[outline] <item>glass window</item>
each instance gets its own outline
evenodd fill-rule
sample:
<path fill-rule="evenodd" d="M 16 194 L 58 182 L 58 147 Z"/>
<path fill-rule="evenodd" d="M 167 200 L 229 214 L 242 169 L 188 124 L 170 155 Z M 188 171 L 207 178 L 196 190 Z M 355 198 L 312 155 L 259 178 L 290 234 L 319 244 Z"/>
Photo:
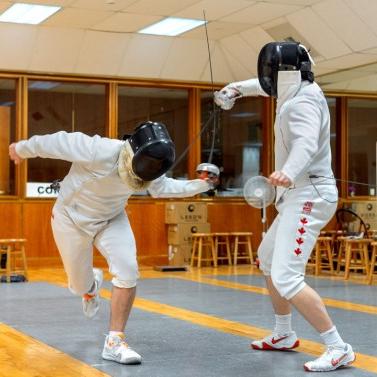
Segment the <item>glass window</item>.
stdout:
<path fill-rule="evenodd" d="M 148 120 L 162 122 L 167 128 L 176 149 L 176 160 L 178 160 L 187 146 L 188 140 L 188 91 L 184 89 L 146 88 L 139 87 L 119 86 L 118 112 L 119 138 L 123 138 L 123 135 L 132 133 L 136 126 L 140 123 Z M 187 156 L 186 154 L 168 175 L 178 178 L 187 178 Z"/>
<path fill-rule="evenodd" d="M 348 99 L 348 179 L 354 181 L 376 185 L 376 153 L 377 131 L 377 100 L 369 99 Z M 348 195 L 353 196 L 363 196 L 371 194 L 375 195 L 375 187 L 370 187 L 363 185 L 350 183 L 348 186 Z"/>
<path fill-rule="evenodd" d="M 16 80 L 0 78 L 0 195 L 15 195 L 15 172 L 14 163 L 10 161 L 8 153 L 9 144 L 16 141 Z"/>
<path fill-rule="evenodd" d="M 218 121 L 212 122 L 206 128 L 202 135 L 201 140 L 202 153 L 201 158 L 202 162 L 208 161 L 212 153 L 212 158 L 211 162 L 217 165 L 221 171 L 221 180 L 217 190 L 218 196 L 243 196 L 243 187 L 248 178 L 261 174 L 262 168 L 262 161 L 261 161 L 263 142 L 262 131 L 262 117 L 263 99 L 260 97 L 246 97 L 238 100 L 231 110 L 221 112 Z M 213 108 L 212 92 L 206 91 L 202 93 L 201 105 L 202 127 L 207 123 Z"/>
<path fill-rule="evenodd" d="M 106 85 L 102 84 L 49 81 L 38 81 L 30 80 L 28 86 L 28 136 L 50 134 L 60 131 L 75 132 L 79 131 L 92 136 L 96 134 L 105 136 L 107 113 Z M 48 159 L 35 158 L 28 160 L 28 185 L 27 196 L 49 196 L 44 187 L 38 183 L 49 183 L 57 179 L 61 179 L 67 174 L 71 164 L 65 161 Z M 37 185 L 40 191 L 35 192 Z"/>

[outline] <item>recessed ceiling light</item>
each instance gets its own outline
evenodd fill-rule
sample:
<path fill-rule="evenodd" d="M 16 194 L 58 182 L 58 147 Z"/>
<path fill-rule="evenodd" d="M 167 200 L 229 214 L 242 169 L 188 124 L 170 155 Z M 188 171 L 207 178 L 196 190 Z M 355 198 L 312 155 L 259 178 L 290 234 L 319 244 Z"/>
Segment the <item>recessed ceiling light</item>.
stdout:
<path fill-rule="evenodd" d="M 139 33 L 146 34 L 162 35 L 167 36 L 175 36 L 202 25 L 206 22 L 203 20 L 190 19 L 170 17 L 149 26 L 137 32 Z"/>
<path fill-rule="evenodd" d="M 27 24 L 38 24 L 40 23 L 62 8 L 58 6 L 49 6 L 32 4 L 20 3 L 16 3 L 13 5 L 0 15 L 0 22 L 22 23 Z"/>

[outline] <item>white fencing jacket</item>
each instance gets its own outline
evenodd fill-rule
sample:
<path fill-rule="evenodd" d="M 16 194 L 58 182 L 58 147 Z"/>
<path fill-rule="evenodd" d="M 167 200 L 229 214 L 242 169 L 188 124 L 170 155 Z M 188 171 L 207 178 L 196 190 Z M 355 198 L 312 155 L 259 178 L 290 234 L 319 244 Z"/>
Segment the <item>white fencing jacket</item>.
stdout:
<path fill-rule="evenodd" d="M 331 165 L 330 132 L 330 116 L 328 106 L 321 88 L 315 83 L 301 80 L 295 91 L 286 96 L 278 97 L 274 127 L 275 141 L 275 170 L 281 171 L 288 176 L 296 187 L 310 185 L 309 175 L 315 175 L 327 177 L 333 177 Z M 230 87 L 234 87 L 240 91 L 243 96 L 267 95 L 260 86 L 258 78 L 229 84 Z M 286 189 L 282 187 L 277 187 L 277 201 Z M 329 184 L 334 185 L 334 180 L 325 180 Z M 319 181 L 313 178 L 313 182 Z"/>
<path fill-rule="evenodd" d="M 61 183 L 61 188 L 55 206 L 57 208 L 64 208 L 69 216 L 77 226 L 90 235 L 94 236 L 97 232 L 106 222 L 121 213 L 124 209 L 128 199 L 134 192 L 120 177 L 118 173 L 118 160 L 124 141 L 101 137 L 97 135 L 92 137 L 79 132 L 69 133 L 62 131 L 50 135 L 34 136 L 27 140 L 20 141 L 16 145 L 16 152 L 22 158 L 30 158 L 37 157 L 59 159 L 73 162 L 68 174 Z M 148 188 L 149 193 L 154 197 L 188 197 L 210 190 L 210 185 L 205 181 L 200 179 L 184 181 L 169 178 L 163 176 L 151 182 Z"/>

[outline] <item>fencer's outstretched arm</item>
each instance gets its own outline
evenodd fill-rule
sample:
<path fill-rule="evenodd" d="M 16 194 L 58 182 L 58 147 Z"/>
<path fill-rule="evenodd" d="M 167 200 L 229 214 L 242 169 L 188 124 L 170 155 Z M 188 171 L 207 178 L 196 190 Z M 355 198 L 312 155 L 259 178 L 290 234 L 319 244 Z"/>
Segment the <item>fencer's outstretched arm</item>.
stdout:
<path fill-rule="evenodd" d="M 68 133 L 64 131 L 61 131 L 56 133 L 40 136 L 36 135 L 27 140 L 23 140 L 16 143 L 15 148 L 17 155 L 23 159 L 38 157 L 64 160 L 72 162 L 79 162 L 85 164 L 89 164 L 93 161 L 97 149 L 96 145 L 100 138 L 99 136 L 91 137 L 80 132 Z"/>
<path fill-rule="evenodd" d="M 268 96 L 268 94 L 264 92 L 264 91 L 260 85 L 259 80 L 256 78 L 246 80 L 237 82 L 230 83 L 221 90 L 225 90 L 226 88 L 230 89 L 234 89 L 238 91 L 241 96 Z"/>
<path fill-rule="evenodd" d="M 149 193 L 155 198 L 184 197 L 190 197 L 209 190 L 213 187 L 206 181 L 201 179 L 187 180 L 177 180 L 163 176 L 151 182 L 148 188 Z"/>
<path fill-rule="evenodd" d="M 288 157 L 281 171 L 294 183 L 301 172 L 305 171 L 315 155 L 318 151 L 319 147 L 319 139 L 321 124 L 321 112 L 320 107 L 313 99 L 300 96 L 295 99 L 291 105 L 291 109 L 288 113 L 288 117 L 287 121 L 288 127 L 288 135 L 287 146 L 290 150 Z"/>

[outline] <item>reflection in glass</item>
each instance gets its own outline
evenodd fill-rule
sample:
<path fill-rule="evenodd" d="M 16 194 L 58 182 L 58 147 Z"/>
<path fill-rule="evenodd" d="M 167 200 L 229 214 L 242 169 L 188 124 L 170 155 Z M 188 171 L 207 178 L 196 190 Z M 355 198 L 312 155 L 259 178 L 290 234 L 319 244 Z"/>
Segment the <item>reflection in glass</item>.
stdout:
<path fill-rule="evenodd" d="M 203 133 L 201 138 L 202 152 L 201 161 L 208 161 L 210 154 L 212 153 L 212 163 L 216 164 L 221 169 L 221 182 L 217 190 L 218 195 L 223 196 L 241 196 L 244 185 L 248 178 L 261 174 L 262 166 L 261 160 L 263 143 L 262 140 L 262 111 L 263 99 L 249 97 L 237 100 L 235 105 L 230 111 L 222 111 L 220 116 L 218 122 L 210 124 Z M 212 110 L 212 92 L 202 92 L 202 127 L 208 119 Z"/>
<path fill-rule="evenodd" d="M 350 180 L 369 184 L 375 186 L 370 188 L 364 185 L 352 184 L 348 184 L 348 196 L 365 196 L 375 192 L 376 178 L 376 152 L 377 130 L 377 100 L 369 99 L 348 99 L 348 179 Z"/>
<path fill-rule="evenodd" d="M 16 80 L 6 79 L 0 79 L 0 195 L 15 195 L 15 172 L 14 163 L 10 161 L 8 154 L 8 148 L 10 143 L 15 142 L 16 134 L 15 135 L 16 125 Z"/>
<path fill-rule="evenodd" d="M 30 80 L 28 87 L 28 136 L 50 134 L 60 131 L 73 132 L 82 132 L 91 136 L 97 134 L 105 137 L 106 113 L 107 104 L 106 97 L 106 86 L 101 84 L 81 83 L 50 81 L 38 81 Z M 51 182 L 57 179 L 61 179 L 67 174 L 70 167 L 70 163 L 65 161 L 48 159 L 33 158 L 28 161 L 28 182 Z"/>
<path fill-rule="evenodd" d="M 119 138 L 126 134 L 132 133 L 136 126 L 142 122 L 149 120 L 153 121 L 162 122 L 167 128 L 171 138 L 175 144 L 176 152 L 176 159 L 178 159 L 187 146 L 188 140 L 188 94 L 187 90 L 177 89 L 132 87 L 124 86 L 119 86 L 118 111 L 118 127 Z M 177 178 L 187 178 L 187 156 L 185 156 L 172 171 L 167 174 Z"/>

